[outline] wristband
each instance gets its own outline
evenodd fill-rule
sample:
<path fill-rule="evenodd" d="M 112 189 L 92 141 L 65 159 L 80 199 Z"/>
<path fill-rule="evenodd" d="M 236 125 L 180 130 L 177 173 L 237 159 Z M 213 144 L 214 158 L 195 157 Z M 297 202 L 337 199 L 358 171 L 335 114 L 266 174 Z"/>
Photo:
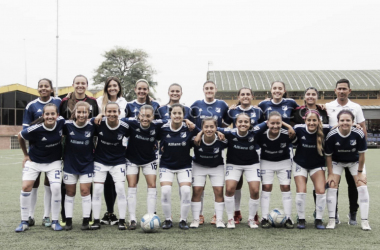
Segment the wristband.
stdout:
<path fill-rule="evenodd" d="M 362 170 L 358 170 L 359 173 L 362 173 L 364 171 Z"/>

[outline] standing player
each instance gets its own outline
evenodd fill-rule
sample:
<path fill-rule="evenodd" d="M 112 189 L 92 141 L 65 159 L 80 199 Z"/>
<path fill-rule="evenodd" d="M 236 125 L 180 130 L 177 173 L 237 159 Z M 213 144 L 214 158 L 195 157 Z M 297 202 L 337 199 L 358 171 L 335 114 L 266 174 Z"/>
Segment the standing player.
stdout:
<path fill-rule="evenodd" d="M 353 114 L 355 118 L 354 120 L 354 124 L 359 124 L 363 130 L 366 138 L 367 136 L 367 132 L 366 128 L 364 115 L 360 105 L 349 100 L 348 96 L 351 92 L 349 80 L 345 79 L 339 79 L 336 84 L 335 93 L 337 96 L 336 100 L 326 104 L 327 112 L 329 116 L 329 122 L 330 126 L 335 126 L 338 124 L 337 115 L 341 110 L 350 110 Z M 349 209 L 349 225 L 357 225 L 356 217 L 358 208 L 359 207 L 357 203 L 358 198 L 358 194 L 356 185 L 351 173 L 348 168 L 345 168 L 345 172 L 346 180 L 348 185 Z M 336 224 L 340 224 L 338 212 L 338 208 L 336 208 Z"/>
<path fill-rule="evenodd" d="M 90 121 L 88 121 L 88 117 L 90 110 L 90 105 L 85 102 L 81 101 L 76 104 L 72 113 L 72 119 L 66 122 L 63 131 L 65 138 L 64 163 L 63 172 L 64 170 L 63 181 L 66 186 L 65 209 L 66 221 L 65 230 L 72 230 L 72 221 L 74 206 L 74 200 L 76 192 L 76 185 L 79 180 L 80 183 L 80 190 L 82 201 L 83 221 L 81 229 L 86 230 L 90 229 L 89 225 L 91 209 L 91 197 L 90 193 L 94 169 L 94 145 L 93 140 L 95 132 L 95 126 L 93 122 L 94 118 Z"/>
<path fill-rule="evenodd" d="M 330 187 L 327 192 L 327 201 L 329 213 L 329 222 L 327 226 L 328 229 L 335 229 L 336 194 L 340 177 L 344 168 L 349 170 L 351 173 L 357 186 L 359 198 L 361 217 L 361 225 L 362 229 L 367 231 L 371 229 L 368 222 L 369 204 L 369 195 L 366 183 L 367 183 L 365 165 L 365 152 L 367 149 L 367 145 L 365 135 L 361 130 L 352 127 L 355 116 L 348 110 L 342 110 L 337 115 L 339 127 L 328 133 L 326 140 L 326 160 L 329 172 L 328 179 L 328 183 Z"/>
<path fill-rule="evenodd" d="M 94 183 L 94 189 L 92 206 L 94 217 L 94 222 L 90 229 L 96 230 L 100 228 L 101 197 L 103 193 L 104 182 L 109 171 L 114 181 L 118 201 L 119 219 L 118 226 L 119 230 L 126 230 L 126 225 L 125 220 L 127 203 L 125 191 L 126 160 L 125 159 L 125 147 L 122 142 L 124 137 L 129 136 L 129 125 L 119 119 L 120 111 L 118 104 L 110 101 L 105 108 L 105 116 L 97 128 L 98 142 L 95 153 L 94 171 L 95 175 L 93 179 Z"/>
<path fill-rule="evenodd" d="M 40 172 L 46 172 L 50 182 L 50 187 L 52 195 L 52 221 L 51 228 L 56 231 L 63 230 L 58 221 L 59 215 L 59 208 L 61 200 L 60 186 L 61 184 L 61 162 L 62 148 L 61 144 L 62 134 L 62 130 L 65 122 L 63 118 L 58 116 L 58 111 L 56 105 L 49 103 L 43 107 L 43 113 L 41 118 L 39 118 L 27 128 L 20 132 L 18 138 L 21 148 L 24 154 L 23 167 L 24 165 L 22 189 L 20 197 L 21 213 L 21 224 L 16 228 L 15 232 L 23 232 L 29 228 L 28 217 L 31 204 L 31 191 L 34 183 Z M 30 145 L 28 153 L 26 149 L 26 145 L 24 140 L 28 140 Z"/>
<path fill-rule="evenodd" d="M 41 117 L 43 108 L 47 103 L 54 103 L 58 108 L 62 100 L 58 97 L 54 97 L 54 91 L 52 81 L 46 78 L 44 78 L 38 81 L 38 90 L 40 97 L 32 101 L 27 105 L 24 113 L 23 122 L 23 129 L 28 128 L 30 123 Z M 44 213 L 42 221 L 42 225 L 47 227 L 51 226 L 50 216 L 51 206 L 51 194 L 49 181 L 45 173 L 44 187 L 45 191 L 44 196 Z M 35 208 L 37 200 L 37 193 L 39 185 L 40 179 L 40 175 L 38 175 L 31 192 L 31 205 L 29 211 L 29 226 L 33 226 L 35 224 L 34 215 Z"/>
<path fill-rule="evenodd" d="M 182 89 L 181 85 L 177 84 L 178 83 L 174 83 L 169 86 L 168 94 L 169 96 L 169 103 L 163 106 L 158 109 L 159 117 L 161 119 L 168 120 L 170 119 L 169 110 L 172 104 L 179 103 L 182 95 Z M 189 119 L 190 115 L 190 108 L 184 105 L 185 111 L 184 119 Z"/>
<path fill-rule="evenodd" d="M 326 205 L 325 184 L 325 159 L 323 149 L 325 137 L 330 129 L 330 125 L 322 125 L 321 118 L 318 112 L 314 110 L 308 110 L 305 115 L 305 124 L 295 126 L 294 128 L 297 137 L 295 141 L 297 145 L 296 153 L 293 159 L 295 163 L 293 166 L 293 173 L 296 185 L 296 204 L 299 221 L 298 222 L 297 228 L 301 229 L 305 229 L 306 225 L 305 218 L 306 196 L 306 187 L 308 173 L 313 182 L 316 195 L 316 214 L 315 227 L 318 229 L 326 229 L 322 222 L 323 213 Z"/>

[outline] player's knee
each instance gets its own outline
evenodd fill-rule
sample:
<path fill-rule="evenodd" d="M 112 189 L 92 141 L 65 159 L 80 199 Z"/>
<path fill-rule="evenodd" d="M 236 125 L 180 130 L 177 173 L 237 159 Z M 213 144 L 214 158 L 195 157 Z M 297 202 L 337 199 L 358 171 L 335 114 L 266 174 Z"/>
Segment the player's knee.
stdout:
<path fill-rule="evenodd" d="M 124 194 L 125 194 L 125 182 L 115 182 L 115 188 L 117 195 Z"/>
<path fill-rule="evenodd" d="M 72 197 L 74 197 L 76 195 L 76 191 L 74 190 L 67 190 L 66 188 L 66 195 Z M 82 191 L 81 189 L 81 193 L 82 195 Z"/>
<path fill-rule="evenodd" d="M 52 183 L 50 186 L 51 191 L 52 195 L 52 196 L 56 196 L 61 195 L 61 184 L 59 183 Z"/>
<path fill-rule="evenodd" d="M 290 185 L 280 185 L 280 188 L 282 192 L 289 192 L 290 190 Z"/>
<path fill-rule="evenodd" d="M 84 187 L 82 188 L 81 186 L 80 193 L 81 191 L 81 196 L 86 196 L 90 195 L 90 188 Z M 75 196 L 75 193 L 74 194 Z"/>
<path fill-rule="evenodd" d="M 236 188 L 234 187 L 229 186 L 231 187 L 226 187 L 226 196 L 230 197 L 233 196 L 234 196 L 234 194 L 236 190 Z"/>
<path fill-rule="evenodd" d="M 166 186 L 162 186 L 161 189 L 161 193 L 162 201 L 166 202 L 167 201 L 171 198 L 171 186 L 169 185 L 164 185 Z"/>
<path fill-rule="evenodd" d="M 181 189 L 181 194 L 184 200 L 185 199 L 190 199 L 191 189 L 191 187 L 189 186 L 182 186 Z"/>
<path fill-rule="evenodd" d="M 22 191 L 25 192 L 31 192 L 31 191 L 33 187 L 32 185 L 24 184 L 23 182 L 22 187 Z"/>
<path fill-rule="evenodd" d="M 104 188 L 104 185 L 102 184 L 96 183 L 94 184 L 93 195 L 96 196 L 101 196 L 103 192 Z"/>
<path fill-rule="evenodd" d="M 272 190 L 272 184 L 263 184 L 262 187 L 262 191 L 269 192 L 273 191 Z"/>

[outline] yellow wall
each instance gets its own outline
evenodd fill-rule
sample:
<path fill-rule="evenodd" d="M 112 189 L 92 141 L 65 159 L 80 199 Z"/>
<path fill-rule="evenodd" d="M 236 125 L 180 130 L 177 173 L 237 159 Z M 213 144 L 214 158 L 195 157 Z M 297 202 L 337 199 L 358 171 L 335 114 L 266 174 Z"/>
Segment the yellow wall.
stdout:
<path fill-rule="evenodd" d="M 376 106 L 374 105 L 380 106 L 380 99 L 354 99 L 350 100 L 361 105 L 362 106 Z M 318 103 L 323 104 L 324 104 L 332 101 L 336 99 L 326 99 L 322 100 L 318 100 Z M 238 101 L 236 100 L 223 100 L 230 106 L 233 104 L 237 104 Z M 257 105 L 263 100 L 253 100 L 252 103 L 252 105 Z M 304 104 L 303 100 L 296 100 L 297 104 L 301 105 L 305 105 Z"/>

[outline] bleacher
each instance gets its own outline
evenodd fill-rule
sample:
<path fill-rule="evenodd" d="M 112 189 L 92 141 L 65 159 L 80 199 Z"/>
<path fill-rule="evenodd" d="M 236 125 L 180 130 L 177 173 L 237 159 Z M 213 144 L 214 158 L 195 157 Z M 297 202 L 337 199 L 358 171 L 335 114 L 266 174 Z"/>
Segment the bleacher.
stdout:
<path fill-rule="evenodd" d="M 373 148 L 375 148 L 380 147 L 380 133 L 367 133 L 367 146 Z"/>

